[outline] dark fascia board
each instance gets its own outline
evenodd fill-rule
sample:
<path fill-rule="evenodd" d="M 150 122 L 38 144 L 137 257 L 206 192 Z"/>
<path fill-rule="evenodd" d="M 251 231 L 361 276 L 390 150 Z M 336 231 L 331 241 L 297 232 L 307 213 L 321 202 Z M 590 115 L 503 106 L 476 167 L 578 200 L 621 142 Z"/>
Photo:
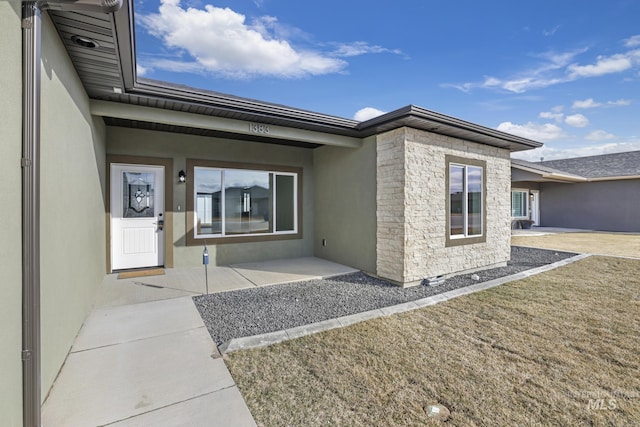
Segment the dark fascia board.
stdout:
<path fill-rule="evenodd" d="M 312 123 L 328 129 L 333 129 L 338 133 L 345 133 L 353 137 L 357 132 L 357 121 L 324 114 L 246 98 L 169 83 L 147 79 L 138 79 L 131 93 L 133 94 L 172 100 L 188 104 L 204 106 L 221 112 L 240 113 L 257 118 L 268 119 L 277 118 L 291 122 L 306 123 Z"/>
<path fill-rule="evenodd" d="M 378 133 L 380 129 L 390 130 L 407 125 L 409 118 L 422 122 L 421 129 L 445 135 L 452 136 L 447 130 L 457 130 L 484 137 L 479 139 L 472 139 L 473 141 L 504 148 L 508 148 L 512 151 L 518 151 L 542 147 L 542 143 L 503 132 L 433 111 L 412 105 L 402 108 L 360 123 L 358 127 L 364 137 Z"/>
<path fill-rule="evenodd" d="M 504 148 L 514 151 L 526 150 L 543 146 L 539 142 L 516 136 L 412 105 L 407 106 L 364 122 L 357 121 L 338 117 L 240 97 L 142 78 L 137 78 L 136 71 L 134 17 L 132 0 L 125 0 L 122 8 L 114 14 L 118 51 L 125 86 L 123 93 L 161 100 L 170 100 L 190 105 L 197 105 L 212 109 L 210 115 L 241 114 L 249 121 L 275 121 L 279 124 L 348 136 L 364 138 L 380 132 L 406 126 L 410 126 L 445 135 L 454 136 L 462 130 L 469 140 L 483 144 Z"/>

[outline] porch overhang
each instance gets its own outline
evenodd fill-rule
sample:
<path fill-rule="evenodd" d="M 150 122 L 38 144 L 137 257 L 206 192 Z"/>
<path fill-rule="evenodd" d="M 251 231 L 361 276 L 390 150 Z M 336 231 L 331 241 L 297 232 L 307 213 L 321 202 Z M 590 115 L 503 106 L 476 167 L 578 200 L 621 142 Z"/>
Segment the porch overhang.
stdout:
<path fill-rule="evenodd" d="M 362 140 L 358 138 L 270 124 L 256 123 L 248 121 L 165 109 L 92 99 L 90 103 L 91 114 L 105 118 L 119 119 L 196 129 L 215 131 L 229 135 L 245 136 L 250 139 L 258 138 L 264 142 L 283 143 L 287 141 L 315 145 L 325 145 L 349 148 L 358 148 L 362 146 Z"/>

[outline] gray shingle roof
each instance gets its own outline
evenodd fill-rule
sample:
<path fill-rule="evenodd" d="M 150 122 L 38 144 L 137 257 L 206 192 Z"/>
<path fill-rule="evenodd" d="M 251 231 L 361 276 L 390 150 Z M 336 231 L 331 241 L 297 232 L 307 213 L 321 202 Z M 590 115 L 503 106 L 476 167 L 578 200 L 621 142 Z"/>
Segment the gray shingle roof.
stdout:
<path fill-rule="evenodd" d="M 582 176 L 590 179 L 599 178 L 631 176 L 640 176 L 640 151 L 632 151 L 630 152 L 618 153 L 601 155 L 540 162 L 533 163 L 539 167 L 547 167 L 559 170 L 568 173 Z"/>
<path fill-rule="evenodd" d="M 517 159 L 511 159 L 511 163 L 517 166 L 521 166 L 545 173 L 553 173 L 566 174 L 566 172 L 562 170 L 557 169 L 542 165 L 540 162 L 531 162 L 523 160 Z"/>

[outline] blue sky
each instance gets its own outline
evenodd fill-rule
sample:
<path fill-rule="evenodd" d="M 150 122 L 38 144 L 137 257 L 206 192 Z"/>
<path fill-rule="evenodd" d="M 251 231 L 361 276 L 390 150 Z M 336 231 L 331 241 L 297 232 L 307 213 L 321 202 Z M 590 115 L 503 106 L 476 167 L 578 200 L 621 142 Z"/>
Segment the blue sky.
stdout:
<path fill-rule="evenodd" d="M 564 158 L 640 149 L 640 0 L 576 1 L 458 1 L 398 0 L 390 3 L 353 0 L 315 2 L 271 0 L 135 0 L 138 76 L 146 77 L 358 120 L 412 104 L 479 124 L 544 142 L 546 147 L 513 156 L 529 160 Z"/>

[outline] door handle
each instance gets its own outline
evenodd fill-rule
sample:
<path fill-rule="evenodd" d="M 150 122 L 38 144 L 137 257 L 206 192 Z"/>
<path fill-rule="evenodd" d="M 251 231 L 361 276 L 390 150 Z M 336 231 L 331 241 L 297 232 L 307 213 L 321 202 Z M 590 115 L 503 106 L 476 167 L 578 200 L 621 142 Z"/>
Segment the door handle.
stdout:
<path fill-rule="evenodd" d="M 164 227 L 164 219 L 163 221 L 162 219 L 157 221 L 157 227 L 158 231 L 162 231 Z"/>

